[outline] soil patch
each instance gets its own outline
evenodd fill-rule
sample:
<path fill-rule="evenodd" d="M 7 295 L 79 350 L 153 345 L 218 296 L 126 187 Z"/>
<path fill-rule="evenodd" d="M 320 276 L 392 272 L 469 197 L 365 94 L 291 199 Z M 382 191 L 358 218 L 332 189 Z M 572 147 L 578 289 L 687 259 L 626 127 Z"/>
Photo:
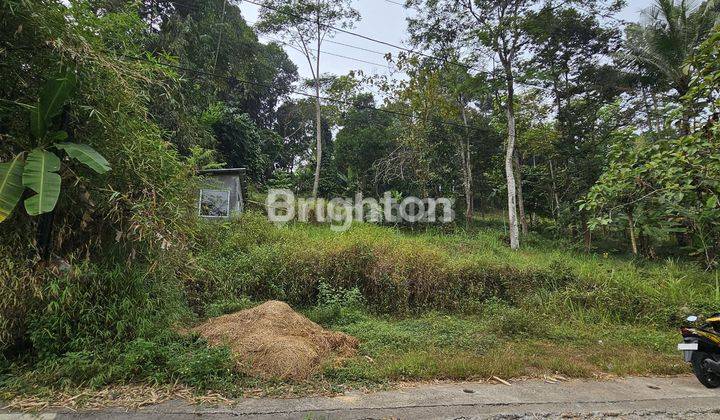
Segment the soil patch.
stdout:
<path fill-rule="evenodd" d="M 343 333 L 328 331 L 292 309 L 288 304 L 278 301 L 268 301 L 256 307 L 210 319 L 190 331 L 200 333 L 211 345 L 226 345 L 230 347 L 237 362 L 238 369 L 242 372 L 266 379 L 286 379 L 303 380 L 319 370 L 323 364 L 338 357 L 351 357 L 358 347 L 358 339 Z"/>

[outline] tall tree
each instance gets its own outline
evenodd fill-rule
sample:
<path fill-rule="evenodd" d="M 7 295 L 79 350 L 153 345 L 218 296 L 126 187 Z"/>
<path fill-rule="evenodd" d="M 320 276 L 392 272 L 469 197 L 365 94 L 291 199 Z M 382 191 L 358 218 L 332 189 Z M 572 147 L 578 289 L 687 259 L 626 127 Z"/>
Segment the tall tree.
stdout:
<path fill-rule="evenodd" d="M 185 154 L 194 145 L 212 148 L 217 146 L 212 138 L 213 130 L 207 130 L 215 121 L 212 116 L 219 117 L 218 111 L 226 108 L 238 115 L 247 114 L 258 128 L 269 129 L 276 118 L 277 103 L 288 94 L 297 78 L 297 68 L 278 45 L 261 45 L 252 27 L 246 23 L 238 6 L 225 0 L 197 0 L 191 3 L 172 0 L 144 0 L 140 5 L 140 12 L 152 34 L 137 42 L 137 47 L 143 47 L 164 60 L 169 56 L 176 57 L 177 66 L 191 69 L 177 85 L 179 99 L 166 100 L 168 94 L 159 87 L 148 95 L 152 98 L 152 114 L 171 135 L 171 140 Z M 219 77 L 199 77 L 193 70 L 215 74 Z"/>
<path fill-rule="evenodd" d="M 340 27 L 344 29 L 351 28 L 360 17 L 359 13 L 351 7 L 351 0 L 265 0 L 260 11 L 259 21 L 256 26 L 260 32 L 277 34 L 286 42 L 301 51 L 308 63 L 314 83 L 315 97 L 316 129 L 316 164 L 312 194 L 315 199 L 318 195 L 322 158 L 322 108 L 320 92 L 321 88 L 321 49 L 323 41 L 327 38 L 332 38 L 336 32 L 335 28 Z"/>
<path fill-rule="evenodd" d="M 283 138 L 283 146 L 275 163 L 277 169 L 283 170 L 289 173 L 296 171 L 301 163 L 309 160 L 315 135 L 314 122 L 314 105 L 309 97 L 299 100 L 288 100 L 278 107 L 277 114 L 277 119 L 274 126 L 274 130 Z"/>
<path fill-rule="evenodd" d="M 632 126 L 615 132 L 617 140 L 611 150 L 608 164 L 600 178 L 587 195 L 582 205 L 596 216 L 592 223 L 607 229 L 618 228 L 629 232 L 632 253 L 643 251 L 651 257 L 654 253 L 647 237 L 664 240 L 672 235 L 676 237 L 678 245 L 690 250 L 690 254 L 704 258 L 707 267 L 717 267 L 720 244 L 720 208 L 718 204 L 720 195 L 720 156 L 718 152 L 718 136 L 720 76 L 720 32 L 716 29 L 706 41 L 702 42 L 687 66 L 692 77 L 689 84 L 688 106 L 702 104 L 702 109 L 691 109 L 696 117 L 706 119 L 704 126 L 687 136 L 678 136 L 659 142 L 647 142 Z M 688 237 L 680 240 L 679 232 Z M 638 242 L 637 235 L 645 239 Z"/>
<path fill-rule="evenodd" d="M 493 58 L 498 60 L 501 67 L 500 72 L 504 85 L 504 109 L 507 125 L 507 137 L 504 160 L 507 195 L 510 244 L 512 249 L 520 248 L 519 227 L 517 213 L 517 197 L 514 167 L 514 158 L 516 135 L 515 99 L 516 81 L 519 64 L 529 42 L 523 26 L 529 12 L 541 2 L 537 0 L 411 0 L 409 4 L 423 7 L 425 11 L 423 15 L 411 21 L 410 30 L 427 43 L 448 45 L 448 40 L 461 40 L 467 45 L 479 45 L 489 49 Z"/>
<path fill-rule="evenodd" d="M 552 214 L 571 233 L 577 229 L 583 234 L 586 247 L 590 247 L 590 232 L 587 225 L 588 217 L 584 211 L 577 212 L 575 201 L 584 196 L 600 175 L 607 153 L 609 137 L 604 135 L 608 131 L 601 114 L 603 107 L 614 101 L 621 92 L 619 85 L 619 72 L 607 65 L 620 45 L 620 34 L 618 29 L 610 25 L 606 26 L 600 16 L 608 16 L 617 11 L 618 5 L 601 1 L 592 1 L 569 8 L 558 9 L 549 4 L 531 13 L 526 23 L 526 30 L 531 40 L 530 49 L 534 57 L 524 71 L 529 81 L 543 89 L 549 104 L 553 104 L 556 113 L 555 128 L 558 138 L 549 152 L 542 155 L 541 164 L 547 167 L 548 181 L 555 203 Z"/>
<path fill-rule="evenodd" d="M 446 65 L 440 70 L 442 75 L 441 81 L 444 86 L 445 94 L 453 105 L 455 115 L 459 115 L 460 121 L 463 127 L 462 134 L 457 136 L 457 146 L 460 163 L 460 171 L 464 198 L 466 206 L 465 215 L 468 222 L 472 219 L 474 211 L 473 163 L 472 158 L 473 151 L 472 138 L 474 131 L 470 124 L 471 113 L 489 108 L 492 103 L 491 85 L 483 73 L 472 76 L 467 68 L 456 65 Z"/>
<path fill-rule="evenodd" d="M 453 130 L 445 130 L 452 139 L 456 157 L 452 162 L 457 162 L 456 172 L 460 175 L 462 192 L 465 202 L 465 216 L 468 221 L 472 219 L 474 211 L 473 163 L 472 158 L 475 146 L 472 138 L 479 131 L 471 125 L 476 113 L 486 111 L 492 107 L 492 87 L 484 73 L 471 74 L 467 66 L 458 64 L 459 55 L 452 51 L 447 51 L 454 58 L 449 62 L 441 63 L 436 60 L 420 60 L 418 56 L 401 57 L 397 66 L 405 71 L 410 79 L 402 92 L 398 92 L 399 96 L 408 102 L 413 113 L 418 113 L 418 122 L 423 121 L 428 128 L 432 116 L 439 117 L 453 126 Z"/>
<path fill-rule="evenodd" d="M 699 4 L 690 0 L 655 0 L 655 4 L 644 12 L 648 20 L 644 23 L 629 25 L 627 31 L 626 54 L 654 74 L 665 80 L 675 92 L 674 99 L 678 100 L 687 94 L 690 86 L 691 76 L 686 67 L 687 62 L 692 60 L 698 47 L 707 37 L 720 18 L 720 4 L 710 0 Z M 682 134 L 686 135 L 690 133 L 690 116 L 693 111 L 687 108 L 682 116 L 681 127 Z"/>

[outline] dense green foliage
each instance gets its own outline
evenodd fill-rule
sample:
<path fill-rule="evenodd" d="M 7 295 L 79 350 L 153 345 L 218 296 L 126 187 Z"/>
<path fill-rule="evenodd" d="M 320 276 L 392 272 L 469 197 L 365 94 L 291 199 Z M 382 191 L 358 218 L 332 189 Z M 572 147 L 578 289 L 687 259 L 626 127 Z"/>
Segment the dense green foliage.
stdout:
<path fill-rule="evenodd" d="M 720 242 L 720 234 L 717 229 L 720 214 L 719 197 L 720 156 L 717 152 L 718 144 L 717 84 L 720 74 L 716 64 L 720 38 L 717 30 L 697 48 L 697 57 L 683 64 L 683 75 L 691 71 L 697 75 L 688 78 L 685 87 L 676 87 L 676 92 L 682 94 L 682 115 L 679 134 L 659 138 L 647 133 L 638 135 L 632 127 L 614 131 L 608 167 L 587 196 L 587 207 L 598 213 L 597 226 L 617 225 L 629 227 L 631 240 L 637 254 L 636 235 L 642 239 L 642 251 L 653 256 L 656 242 L 664 240 L 672 233 L 676 234 L 678 246 L 685 247 L 692 254 L 701 257 L 708 267 L 716 267 Z M 691 119 L 695 121 L 693 132 L 689 132 Z M 703 125 L 702 118 L 708 118 Z"/>
<path fill-rule="evenodd" d="M 535 374 L 556 371 L 583 377 L 598 373 L 674 373 L 683 370 L 668 356 L 677 322 L 690 312 L 714 312 L 720 301 L 716 267 L 720 249 L 719 54 L 718 8 L 710 2 L 694 7 L 661 0 L 646 20 L 621 28 L 598 16 L 617 12 L 617 5 L 598 1 L 567 2 L 560 7 L 522 0 L 510 20 L 474 19 L 454 1 L 409 1 L 421 10 L 409 26 L 412 42 L 429 53 L 423 56 L 404 53 L 385 57 L 407 77 L 314 74 L 313 80 L 299 85 L 297 68 L 278 43 L 263 44 L 235 4 L 222 1 L 0 0 L 0 373 L 0 386 L 12 394 L 47 386 L 101 386 L 122 382 L 171 383 L 236 392 L 255 381 L 235 373 L 228 349 L 214 348 L 183 330 L 202 319 L 242 309 L 267 299 L 284 299 L 321 324 L 360 337 L 360 354 L 345 364 L 327 367 L 321 378 L 332 383 Z M 279 229 L 254 210 L 226 222 L 210 223 L 196 218 L 197 170 L 223 167 L 246 167 L 253 208 L 269 188 L 288 188 L 300 195 L 382 196 L 452 197 L 464 219 L 448 225 L 398 226 L 360 224 L 341 234 L 321 225 L 292 224 Z M 298 2 L 274 0 L 263 11 L 261 30 L 306 44 L 326 27 L 279 12 Z M 522 234 L 520 250 L 508 249 L 507 194 L 516 199 Z M 360 16 L 344 1 L 325 5 L 334 23 L 349 26 Z M 502 73 L 479 67 L 487 54 L 504 60 Z M 505 51 L 494 41 L 510 34 L 521 44 Z M 484 0 L 467 3 L 497 11 L 510 4 Z M 306 16 L 317 12 L 315 2 L 303 2 Z M 553 357 L 558 346 L 577 350 Z M 510 137 L 517 141 L 514 150 L 505 149 Z"/>
<path fill-rule="evenodd" d="M 53 211 L 59 198 L 61 186 L 60 167 L 60 159 L 52 149 L 65 152 L 67 156 L 76 160 L 99 174 L 103 174 L 109 171 L 110 167 L 106 159 L 90 146 L 82 144 L 63 142 L 69 136 L 65 130 L 51 131 L 53 124 L 63 109 L 65 103 L 73 93 L 76 80 L 73 70 L 66 69 L 63 73 L 49 79 L 41 90 L 41 94 L 34 105 L 23 105 L 29 108 L 30 131 L 35 142 L 35 148 L 27 153 L 27 159 L 23 152 L 15 156 L 10 163 L 3 164 L 3 172 L 1 176 L 0 200 L 3 206 L 0 210 L 0 222 L 4 221 L 12 212 L 22 197 L 25 186 L 36 193 L 25 200 L 24 207 L 29 215 L 35 216 Z"/>

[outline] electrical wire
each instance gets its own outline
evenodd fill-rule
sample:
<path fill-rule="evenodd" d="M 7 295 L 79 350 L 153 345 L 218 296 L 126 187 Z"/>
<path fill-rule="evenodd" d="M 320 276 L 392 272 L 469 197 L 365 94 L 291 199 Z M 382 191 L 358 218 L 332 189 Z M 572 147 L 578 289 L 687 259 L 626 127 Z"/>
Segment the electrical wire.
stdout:
<path fill-rule="evenodd" d="M 469 70 L 474 70 L 483 73 L 487 71 L 475 66 L 468 65 L 453 61 L 449 61 L 448 59 L 417 51 L 382 40 L 333 26 L 321 23 L 320 25 L 338 32 L 353 36 L 413 54 L 438 61 L 442 63 L 459 67 Z M 252 0 L 224 0 L 231 4 L 244 1 L 251 4 L 269 9 L 285 15 L 310 22 L 315 23 L 316 21 L 312 19 L 262 4 Z M 380 52 L 346 44 L 330 40 L 326 41 L 378 54 L 385 54 Z M 546 88 L 515 79 L 515 83 L 522 85 L 545 90 Z M 198 10 L 197 6 L 177 1 L 175 3 Z M 391 3 L 404 6 L 398 2 L 389 2 Z M 362 60 L 351 58 L 357 61 Z M 373 65 L 380 65 L 374 62 Z"/>
<path fill-rule="evenodd" d="M 422 12 L 422 10 L 416 7 L 412 6 L 406 6 L 406 4 L 393 0 L 383 0 L 386 2 L 392 4 L 397 5 L 404 8 L 405 9 L 411 9 L 420 12 Z"/>
<path fill-rule="evenodd" d="M 478 67 L 464 64 L 444 58 L 421 52 L 389 42 L 326 24 L 321 24 L 321 26 L 334 30 L 338 32 L 353 36 L 413 54 L 440 62 L 444 64 L 455 66 L 468 70 L 473 70 L 483 73 L 487 72 L 486 70 Z M 223 0 L 236 6 L 243 1 L 257 6 L 266 8 L 291 17 L 313 23 L 317 23 L 315 20 L 259 3 L 253 0 Z M 378 54 L 385 54 L 377 51 L 329 40 L 326 41 Z M 547 90 L 547 88 L 518 80 L 514 80 L 517 84 L 539 89 Z M 197 6 L 178 1 L 173 2 L 195 10 L 200 10 Z M 341 58 L 348 58 L 357 61 L 361 60 L 345 56 Z M 390 2 L 394 4 L 401 5 L 399 2 Z M 380 65 L 376 63 L 371 63 L 374 65 Z"/>
<path fill-rule="evenodd" d="M 327 39 L 323 41 L 326 42 L 335 44 L 355 49 L 380 55 L 385 57 L 388 53 L 356 46 L 350 44 L 344 43 L 337 41 Z"/>
<path fill-rule="evenodd" d="M 457 66 L 469 70 L 474 70 L 484 72 L 484 70 L 473 66 L 447 60 L 447 59 L 424 53 L 405 47 L 364 35 L 330 25 L 320 23 L 321 26 L 346 34 L 357 37 L 383 45 L 431 59 L 447 64 Z M 275 11 L 282 14 L 316 24 L 315 20 L 296 14 L 292 13 L 251 0 L 222 0 L 231 4 L 244 1 L 251 4 L 271 10 Z M 383 64 L 375 63 L 334 53 L 326 52 L 326 54 L 337 56 L 343 58 L 378 66 L 386 66 Z M 542 87 L 529 84 L 516 80 L 516 83 L 542 89 Z M 196 6 L 181 2 L 176 3 L 199 10 Z M 385 0 L 391 3 L 406 7 L 398 2 Z M 467 127 L 469 126 L 453 123 L 447 123 L 456 126 Z M 350 45 L 328 40 L 328 41 L 348 46 Z M 367 51 L 380 54 L 380 52 L 369 50 L 365 50 Z M 363 49 L 363 48 L 355 46 L 351 46 L 353 48 Z M 293 92 L 302 95 L 308 95 L 299 92 Z M 194 71 L 191 69 L 185 69 L 189 71 Z M 309 96 L 315 98 L 314 94 Z M 332 98 L 325 98 L 331 101 Z M 408 114 L 407 116 L 413 117 Z"/>
<path fill-rule="evenodd" d="M 320 49 L 321 53 L 346 59 L 355 61 L 367 64 L 390 68 L 388 63 L 380 64 L 382 63 L 373 62 L 353 57 L 347 56 L 332 52 Z M 299 52 L 304 53 L 301 49 L 296 46 L 282 40 L 268 36 L 263 36 L 272 41 L 288 47 L 293 49 Z"/>
<path fill-rule="evenodd" d="M 443 63 L 461 67 L 467 70 L 474 70 L 482 72 L 483 70 L 473 66 L 447 60 L 447 59 L 421 52 L 372 37 L 327 24 L 320 23 L 320 26 L 342 33 L 394 48 L 403 51 L 420 56 L 438 61 Z M 307 17 L 293 13 L 260 3 L 253 0 L 239 0 L 240 2 L 244 1 L 251 4 L 274 11 L 287 16 L 313 23 L 316 23 L 316 21 Z"/>
<path fill-rule="evenodd" d="M 448 59 L 421 52 L 405 47 L 371 37 L 327 24 L 320 23 L 320 25 L 338 32 L 353 36 L 410 53 L 423 57 L 435 60 L 444 64 L 455 66 L 469 70 L 474 70 L 483 73 L 487 72 L 485 69 L 453 61 L 449 61 Z M 315 20 L 259 3 L 253 0 L 235 0 L 240 2 L 244 1 L 257 6 L 266 8 L 291 17 L 313 23 L 317 23 Z M 524 82 L 519 80 L 514 80 L 517 84 L 545 90 L 546 88 Z M 390 3 L 401 5 L 400 3 L 394 2 Z"/>

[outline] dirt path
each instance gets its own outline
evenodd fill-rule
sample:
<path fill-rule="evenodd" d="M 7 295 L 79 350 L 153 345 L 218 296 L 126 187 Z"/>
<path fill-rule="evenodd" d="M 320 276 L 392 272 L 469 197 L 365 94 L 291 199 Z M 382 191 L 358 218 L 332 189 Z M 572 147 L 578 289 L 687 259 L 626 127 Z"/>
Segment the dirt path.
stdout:
<path fill-rule="evenodd" d="M 171 417 L 179 419 L 216 418 L 286 418 L 301 419 L 318 418 L 357 419 L 380 418 L 420 419 L 451 418 L 556 418 L 562 416 L 577 418 L 619 417 L 624 418 L 720 418 L 720 390 L 709 390 L 701 386 L 692 376 L 668 378 L 631 378 L 609 381 L 574 381 L 551 383 L 541 381 L 523 381 L 508 386 L 476 383 L 463 383 L 423 386 L 369 394 L 355 393 L 329 398 L 269 399 L 243 399 L 233 406 L 223 407 L 189 406 L 180 402 L 172 402 L 131 412 L 121 409 L 82 413 L 44 413 L 43 418 L 153 419 Z M 19 418 L 12 413 L 0 414 L 0 420 Z"/>

